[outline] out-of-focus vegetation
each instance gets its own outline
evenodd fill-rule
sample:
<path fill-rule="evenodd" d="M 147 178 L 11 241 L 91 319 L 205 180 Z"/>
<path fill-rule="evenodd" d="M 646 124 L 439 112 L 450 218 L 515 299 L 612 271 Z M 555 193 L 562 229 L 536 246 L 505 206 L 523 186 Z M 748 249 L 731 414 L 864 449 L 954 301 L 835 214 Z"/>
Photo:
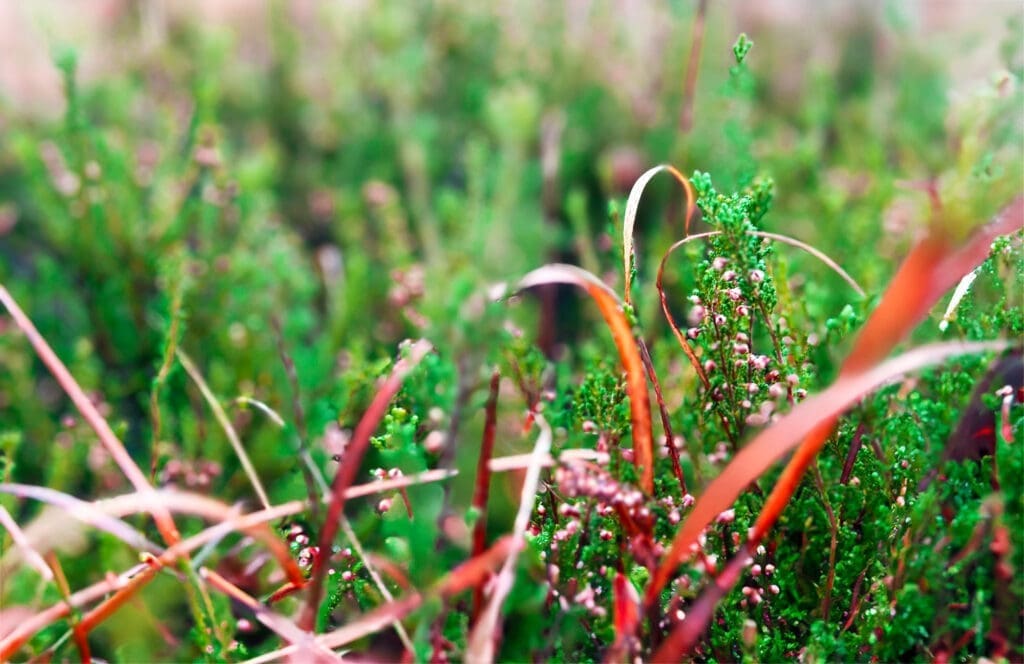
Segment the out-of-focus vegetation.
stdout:
<path fill-rule="evenodd" d="M 704 533 L 699 549 L 627 634 L 621 577 L 639 594 L 701 491 L 756 433 L 830 382 L 914 240 L 930 228 L 960 243 L 1022 191 L 1024 63 L 1021 9 L 1008 3 L 985 30 L 929 34 L 930 4 L 867 3 L 813 10 L 807 26 L 790 15 L 723 3 L 267 3 L 222 23 L 152 1 L 112 4 L 102 20 L 109 46 L 55 42 L 52 55 L 64 85 L 60 112 L 35 109 L 12 89 L 0 91 L 0 283 L 22 307 L 152 482 L 256 510 L 258 493 L 209 401 L 222 406 L 273 506 L 320 497 L 407 338 L 427 338 L 434 348 L 412 369 L 372 435 L 354 485 L 441 469 L 458 475 L 347 501 L 351 531 L 338 534 L 332 552 L 315 550 L 326 509 L 311 503 L 270 524 L 307 574 L 328 570 L 315 630 L 333 631 L 420 589 L 426 601 L 401 620 L 345 646 L 372 659 L 464 659 L 481 612 L 472 592 L 428 593 L 475 553 L 471 532 L 482 517 L 488 546 L 512 530 L 525 468 L 494 472 L 485 504 L 473 499 L 489 400 L 496 461 L 532 449 L 536 414 L 553 428 L 552 455 L 591 449 L 594 463 L 565 462 L 545 471 L 499 626 L 497 659 L 511 661 L 651 657 L 744 540 L 779 472 L 764 475 Z M 887 385 L 849 410 L 732 592 L 724 597 L 693 654 L 698 660 L 967 660 L 1023 657 L 1024 531 L 1021 383 L 1019 355 L 969 355 Z M 140 549 L 27 496 L 27 484 L 95 502 L 132 488 L 10 317 L 0 319 L 0 504 L 26 533 L 28 550 L 0 535 L 0 632 L 139 562 Z M 105 661 L 239 660 L 280 649 L 289 639 L 195 572 L 208 567 L 285 617 L 301 613 L 303 592 L 271 597 L 286 580 L 268 555 L 240 532 L 229 532 L 171 566 L 79 640 L 74 635 L 99 596 L 39 629 L 13 656 L 75 657 L 83 639 Z M 597 310 L 570 288 L 547 286 L 497 302 L 492 289 L 551 261 L 579 264 L 622 293 L 624 198 L 642 172 L 668 162 L 691 176 L 699 208 L 689 232 L 722 232 L 687 244 L 665 261 L 665 301 L 699 361 L 691 365 L 663 315 L 654 276 L 664 253 L 685 232 L 687 198 L 669 177 L 652 181 L 638 210 L 630 321 L 648 351 L 663 394 L 653 400 L 656 457 L 653 493 L 636 492 L 631 410 L 618 354 Z M 1024 332 L 1022 236 L 1002 236 L 942 331 L 940 305 L 910 341 L 1019 339 Z M 865 291 L 864 297 L 815 256 L 750 232 L 784 233 L 832 257 Z M 957 54 L 979 44 L 998 55 L 968 76 Z M 161 538 L 145 513 L 123 518 L 155 542 Z M 176 513 L 176 524 L 186 538 L 209 524 Z M 992 365 L 1005 371 L 971 396 Z M 48 554 L 41 569 L 29 561 L 32 548 Z M 96 53 L 116 53 L 117 60 L 96 65 Z M 672 431 L 666 446 L 659 399 Z"/>

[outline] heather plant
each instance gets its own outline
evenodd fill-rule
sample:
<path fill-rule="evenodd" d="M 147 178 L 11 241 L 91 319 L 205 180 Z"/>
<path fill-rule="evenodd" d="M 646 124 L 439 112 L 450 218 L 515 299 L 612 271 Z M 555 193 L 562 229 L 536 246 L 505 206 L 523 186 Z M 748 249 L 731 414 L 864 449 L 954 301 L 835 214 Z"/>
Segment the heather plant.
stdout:
<path fill-rule="evenodd" d="M 56 51 L 65 105 L 55 119 L 25 117 L 0 100 L 0 523 L 0 659 L 271 661 L 371 660 L 552 661 L 1018 660 L 1023 652 L 1022 362 L 1024 272 L 1019 21 L 1009 23 L 999 72 L 967 94 L 952 95 L 948 56 L 912 34 L 898 8 L 826 31 L 836 59 L 796 66 L 769 26 L 737 9 L 745 34 L 723 26 L 724 7 L 703 3 L 589 13 L 525 4 L 516 20 L 488 7 L 446 5 L 313 6 L 312 14 L 274 2 L 258 37 L 170 13 L 156 46 L 146 45 L 153 15 L 123 15 L 111 29 L 138 57 L 91 80 L 82 52 Z"/>

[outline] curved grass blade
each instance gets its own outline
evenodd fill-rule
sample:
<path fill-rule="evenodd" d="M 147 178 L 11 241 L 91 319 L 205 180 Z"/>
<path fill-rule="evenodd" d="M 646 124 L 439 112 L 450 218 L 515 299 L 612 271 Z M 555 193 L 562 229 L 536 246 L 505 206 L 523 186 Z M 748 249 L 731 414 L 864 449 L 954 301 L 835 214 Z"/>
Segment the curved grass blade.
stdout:
<path fill-rule="evenodd" d="M 630 324 L 622 310 L 620 303 L 612 290 L 595 276 L 579 267 L 565 264 L 550 264 L 530 272 L 516 285 L 516 291 L 551 283 L 565 283 L 583 288 L 594 300 L 611 332 L 626 374 L 626 389 L 630 402 L 634 460 L 640 476 L 640 487 L 648 494 L 653 493 L 653 449 L 650 405 L 645 368 Z"/>
<path fill-rule="evenodd" d="M 632 274 L 635 266 L 634 243 L 635 219 L 639 208 L 640 200 L 645 189 L 654 176 L 662 172 L 669 172 L 685 189 L 687 200 L 687 207 L 684 225 L 684 234 L 689 234 L 689 226 L 693 215 L 696 210 L 696 198 L 695 193 L 688 179 L 677 169 L 671 165 L 663 164 L 650 169 L 640 176 L 634 184 L 627 199 L 623 220 L 624 299 L 627 304 L 631 304 L 631 296 Z"/>
<path fill-rule="evenodd" d="M 829 388 L 799 404 L 787 415 L 757 436 L 738 453 L 733 460 L 707 488 L 676 535 L 670 549 L 653 575 L 646 592 L 645 603 L 650 606 L 669 580 L 677 566 L 689 557 L 691 547 L 716 516 L 731 506 L 744 489 L 824 422 L 829 423 L 852 404 L 887 381 L 906 373 L 937 364 L 953 356 L 1003 350 L 1011 344 L 1006 341 L 968 343 L 954 342 L 928 345 L 915 349 L 861 373 L 840 378 Z"/>

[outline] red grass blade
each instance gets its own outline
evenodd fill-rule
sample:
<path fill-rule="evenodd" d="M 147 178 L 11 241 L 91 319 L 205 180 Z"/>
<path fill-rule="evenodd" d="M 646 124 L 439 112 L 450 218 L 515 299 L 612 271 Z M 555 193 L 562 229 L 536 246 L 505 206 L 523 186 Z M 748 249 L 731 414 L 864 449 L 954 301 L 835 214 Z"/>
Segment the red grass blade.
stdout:
<path fill-rule="evenodd" d="M 483 553 L 486 547 L 486 515 L 490 485 L 490 461 L 492 457 L 497 423 L 497 404 L 500 381 L 500 372 L 496 369 L 492 374 L 489 389 L 489 396 L 485 408 L 485 423 L 477 469 L 476 482 L 472 506 L 477 510 L 477 520 L 474 526 L 472 556 L 475 557 Z M 475 620 L 479 614 L 483 598 L 482 584 L 474 592 L 471 620 Z"/>
<path fill-rule="evenodd" d="M 734 459 L 708 487 L 673 540 L 672 546 L 653 575 L 647 590 L 645 601 L 647 605 L 653 604 L 679 564 L 689 557 L 690 549 L 707 526 L 723 511 L 731 506 L 742 491 L 773 464 L 796 446 L 804 437 L 822 426 L 822 422 L 829 423 L 864 395 L 897 376 L 942 362 L 952 356 L 1003 350 L 1011 344 L 1005 341 L 971 343 L 951 342 L 920 347 L 861 373 L 840 378 L 829 388 L 799 404 L 787 415 L 757 436 L 741 450 Z"/>
<path fill-rule="evenodd" d="M 537 269 L 526 275 L 515 288 L 519 290 L 550 283 L 566 283 L 583 288 L 594 300 L 611 332 L 626 374 L 626 390 L 630 400 L 634 461 L 640 476 L 640 487 L 648 494 L 653 493 L 653 449 L 650 405 L 645 368 L 631 327 L 614 292 L 594 275 L 576 266 L 561 264 L 550 264 Z"/>
<path fill-rule="evenodd" d="M 606 662 L 628 661 L 632 642 L 640 623 L 640 615 L 639 608 L 640 600 L 637 592 L 631 581 L 621 572 L 617 572 L 612 584 L 613 596 L 613 616 L 616 638 L 605 658 Z"/>
<path fill-rule="evenodd" d="M 332 497 L 318 542 L 320 551 L 329 551 L 339 526 L 339 522 L 346 500 L 346 489 L 351 486 L 369 444 L 370 438 L 385 414 L 390 402 L 400 388 L 405 377 L 419 362 L 432 347 L 424 340 L 420 340 L 411 345 L 408 356 L 397 361 L 391 373 L 383 383 L 355 429 L 332 484 Z M 313 628 L 322 593 L 322 587 L 328 566 L 320 565 L 315 568 L 309 583 L 307 602 L 298 622 L 299 627 L 310 632 Z"/>
<path fill-rule="evenodd" d="M 938 234 L 929 235 L 914 247 L 897 272 L 876 309 L 869 318 L 840 370 L 840 378 L 865 371 L 879 362 L 924 318 L 938 300 L 967 273 L 973 270 L 988 256 L 992 241 L 997 237 L 1020 229 L 1024 224 L 1024 196 L 1017 198 L 988 223 L 971 236 L 961 248 L 957 249 L 948 237 Z M 833 418 L 820 424 L 803 443 L 790 461 L 766 502 L 750 536 L 751 541 L 759 541 L 778 518 L 807 468 L 834 430 L 837 420 Z"/>

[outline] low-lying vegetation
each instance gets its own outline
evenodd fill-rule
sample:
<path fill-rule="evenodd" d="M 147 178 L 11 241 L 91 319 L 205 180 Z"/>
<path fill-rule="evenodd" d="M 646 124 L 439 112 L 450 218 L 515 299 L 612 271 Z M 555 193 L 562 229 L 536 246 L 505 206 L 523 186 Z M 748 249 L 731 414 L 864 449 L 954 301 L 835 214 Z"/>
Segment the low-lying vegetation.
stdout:
<path fill-rule="evenodd" d="M 778 81 L 756 66 L 763 40 L 725 37 L 705 5 L 673 13 L 666 78 L 683 82 L 680 91 L 616 86 L 612 56 L 545 31 L 541 9 L 530 48 L 501 30 L 507 17 L 457 5 L 321 9 L 324 26 L 290 25 L 285 5 L 275 3 L 266 58 L 235 59 L 238 35 L 186 21 L 167 24 L 164 44 L 122 73 L 82 86 L 74 51 L 58 55 L 67 104 L 59 123 L 9 116 L 0 143 L 0 616 L 0 660 L 407 661 L 802 661 L 1006 660 L 1024 657 L 1024 359 L 1024 221 L 1021 42 L 1012 21 L 1000 71 L 974 94 L 947 101 L 942 67 L 892 16 L 838 31 L 835 71 L 811 69 L 794 107 L 777 102 Z M 606 16 L 588 27 L 613 30 Z"/>

